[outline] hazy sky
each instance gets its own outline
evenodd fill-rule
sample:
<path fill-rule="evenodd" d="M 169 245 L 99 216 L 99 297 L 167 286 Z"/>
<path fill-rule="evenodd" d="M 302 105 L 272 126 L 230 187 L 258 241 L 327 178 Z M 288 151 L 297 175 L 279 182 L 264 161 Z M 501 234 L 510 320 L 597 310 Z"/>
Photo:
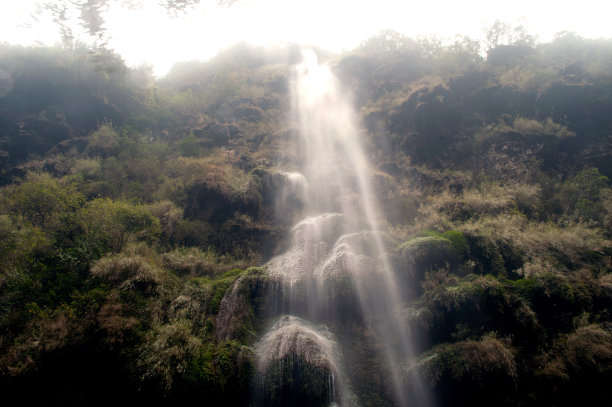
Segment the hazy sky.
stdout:
<path fill-rule="evenodd" d="M 130 10 L 119 0 L 111 0 L 105 26 L 110 37 L 110 46 L 123 56 L 129 64 L 152 64 L 157 74 L 164 74 L 176 60 L 209 58 L 228 45 L 240 41 L 263 45 L 286 42 L 316 45 L 334 51 L 352 48 L 383 29 L 393 29 L 411 36 L 434 35 L 444 39 L 460 34 L 479 39 L 484 29 L 498 19 L 517 25 L 525 25 L 530 33 L 539 35 L 541 40 L 548 41 L 559 31 L 572 31 L 589 38 L 612 37 L 612 25 L 609 21 L 612 4 L 609 0 L 556 1 L 542 0 L 515 0 L 509 1 L 475 0 L 423 0 L 419 1 L 399 0 L 240 0 L 230 7 L 217 7 L 215 0 L 201 0 L 200 6 L 179 18 L 170 18 L 157 0 L 144 0 L 140 9 Z M 37 41 L 50 45 L 59 40 L 59 35 L 49 16 L 42 16 L 37 23 L 29 17 L 37 0 L 0 0 L 0 41 L 25 44 Z"/>

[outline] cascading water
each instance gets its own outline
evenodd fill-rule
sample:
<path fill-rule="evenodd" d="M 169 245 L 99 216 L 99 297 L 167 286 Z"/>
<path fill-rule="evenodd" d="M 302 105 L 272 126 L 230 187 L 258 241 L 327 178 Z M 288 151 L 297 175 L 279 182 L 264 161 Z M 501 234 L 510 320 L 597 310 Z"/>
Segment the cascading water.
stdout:
<path fill-rule="evenodd" d="M 354 353 L 329 333 L 354 321 L 370 330 L 379 351 L 381 377 L 389 379 L 385 386 L 391 393 L 392 405 L 427 405 L 422 395 L 407 394 L 402 378 L 402 368 L 411 355 L 408 333 L 400 312 L 404 303 L 387 254 L 387 240 L 380 230 L 386 223 L 378 210 L 370 181 L 371 169 L 361 146 L 352 108 L 338 86 L 337 80 L 326 65 L 319 65 L 315 52 L 305 50 L 302 63 L 296 67 L 294 105 L 294 114 L 299 126 L 299 163 L 301 173 L 285 173 L 291 184 L 302 187 L 304 218 L 293 227 L 291 245 L 286 252 L 270 260 L 267 266 L 271 279 L 276 282 L 279 299 L 272 312 L 276 315 L 284 315 L 265 335 L 258 348 L 258 370 L 261 383 L 270 382 L 269 371 L 271 366 L 298 358 L 304 369 L 322 369 L 332 380 L 334 387 L 326 390 L 330 404 L 359 405 L 360 384 L 351 379 L 350 369 L 342 354 Z M 266 398 L 278 400 L 277 394 Z M 277 380 L 284 381 L 281 373 Z"/>

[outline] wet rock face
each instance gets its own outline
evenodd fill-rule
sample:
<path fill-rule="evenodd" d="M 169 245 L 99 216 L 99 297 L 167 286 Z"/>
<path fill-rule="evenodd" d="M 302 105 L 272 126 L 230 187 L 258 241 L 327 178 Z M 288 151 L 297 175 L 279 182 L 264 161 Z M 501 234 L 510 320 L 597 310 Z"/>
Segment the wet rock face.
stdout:
<path fill-rule="evenodd" d="M 306 179 L 301 173 L 295 172 L 262 172 L 260 176 L 262 184 L 262 189 L 263 205 L 274 208 L 275 222 L 283 224 L 291 224 L 297 215 L 303 210 L 308 198 L 310 187 Z"/>
<path fill-rule="evenodd" d="M 340 400 L 344 380 L 341 376 L 338 366 L 338 349 L 333 337 L 326 328 L 312 326 L 299 318 L 291 316 L 283 316 L 263 338 L 257 349 L 258 359 L 257 367 L 259 404 L 267 406 L 326 406 Z"/>
<path fill-rule="evenodd" d="M 271 277 L 285 282 L 289 284 L 293 284 L 310 279 L 315 268 L 322 262 L 337 236 L 341 225 L 342 215 L 331 213 L 306 218 L 292 228 L 293 237 L 291 249 L 285 253 L 276 257 L 269 262 L 268 267 Z"/>
<path fill-rule="evenodd" d="M 241 276 L 240 276 L 226 292 L 220 304 L 218 313 L 215 319 L 215 333 L 218 341 L 222 342 L 234 340 L 240 341 L 244 343 L 250 343 L 254 338 L 254 331 L 257 329 L 256 324 L 256 320 L 262 316 L 268 304 L 267 294 L 271 291 L 263 268 L 250 268 Z"/>
<path fill-rule="evenodd" d="M 230 197 L 220 191 L 203 184 L 193 186 L 188 194 L 188 200 L 185 211 L 186 217 L 199 219 L 205 221 L 219 221 L 230 217 L 240 206 L 238 202 L 233 202 Z"/>
<path fill-rule="evenodd" d="M 256 105 L 260 108 L 264 110 L 276 109 L 281 107 L 281 103 L 279 99 L 278 98 L 260 97 L 255 100 Z"/>
<path fill-rule="evenodd" d="M 261 405 L 270 406 L 329 406 L 334 398 L 331 373 L 328 367 L 309 364 L 301 357 L 293 355 L 288 356 L 271 364 L 264 374 L 261 385 Z"/>

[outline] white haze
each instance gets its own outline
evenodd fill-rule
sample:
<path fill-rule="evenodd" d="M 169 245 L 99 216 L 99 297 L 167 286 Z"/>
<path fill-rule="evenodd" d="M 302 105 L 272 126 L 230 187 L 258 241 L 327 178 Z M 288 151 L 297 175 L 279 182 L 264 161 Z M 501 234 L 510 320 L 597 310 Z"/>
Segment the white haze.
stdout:
<path fill-rule="evenodd" d="M 561 31 L 573 31 L 587 38 L 612 37 L 612 26 L 608 20 L 610 8 L 607 1 L 599 0 L 568 1 L 564 0 L 550 1 L 519 0 L 502 2 L 483 0 L 451 1 L 447 0 L 415 1 L 380 0 L 375 1 L 347 0 L 239 0 L 230 7 L 218 6 L 216 0 L 202 0 L 198 7 L 177 18 L 170 18 L 158 1 L 144 1 L 138 10 L 129 10 L 121 0 L 109 1 L 105 27 L 110 38 L 109 45 L 124 57 L 130 65 L 151 64 L 158 75 L 164 74 L 176 60 L 207 59 L 232 43 L 245 40 L 258 46 L 290 42 L 308 45 L 316 45 L 332 51 L 340 51 L 353 48 L 369 37 L 384 29 L 392 29 L 410 36 L 436 36 L 445 40 L 458 34 L 477 38 L 481 37 L 483 30 L 497 19 L 516 25 L 523 25 L 545 42 Z M 59 35 L 49 15 L 42 15 L 37 23 L 29 18 L 36 0 L 5 0 L 0 3 L 0 42 L 28 44 L 37 41 L 48 45 L 59 41 Z"/>

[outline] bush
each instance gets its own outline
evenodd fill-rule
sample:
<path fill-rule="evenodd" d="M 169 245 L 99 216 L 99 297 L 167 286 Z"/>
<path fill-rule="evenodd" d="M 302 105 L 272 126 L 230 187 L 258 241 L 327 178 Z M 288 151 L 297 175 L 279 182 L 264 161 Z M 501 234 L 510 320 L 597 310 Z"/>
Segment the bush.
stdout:
<path fill-rule="evenodd" d="M 138 364 L 141 371 L 141 381 L 159 388 L 166 392 L 170 391 L 176 378 L 184 373 L 192 360 L 196 358 L 202 346 L 201 340 L 191 334 L 190 325 L 187 321 L 180 321 L 172 324 L 157 326 L 149 332 L 145 341 L 138 351 Z"/>
<path fill-rule="evenodd" d="M 472 340 L 440 345 L 433 348 L 431 356 L 424 360 L 421 367 L 426 380 L 438 396 L 442 405 L 466 406 L 471 405 L 513 405 L 512 401 L 516 391 L 518 372 L 513 353 L 506 343 L 492 336 L 486 336 L 477 341 Z"/>
<path fill-rule="evenodd" d="M 205 251 L 195 248 L 182 248 L 163 254 L 164 265 L 178 274 L 184 276 L 196 277 L 207 276 L 212 276 L 216 274 L 220 271 L 228 271 L 218 264 L 219 259 L 214 250 L 210 249 Z"/>
<path fill-rule="evenodd" d="M 588 324 L 588 318 L 579 318 L 587 324 L 577 327 L 574 331 L 562 336 L 556 341 L 550 352 L 543 357 L 543 361 L 535 373 L 536 384 L 535 391 L 539 400 L 542 400 L 551 405 L 573 405 L 579 403 L 584 403 L 588 405 L 609 405 L 612 401 L 608 387 L 612 376 L 612 335 L 609 329 L 600 324 Z"/>
<path fill-rule="evenodd" d="M 138 292 L 147 295 L 153 295 L 157 293 L 162 283 L 162 275 L 163 271 L 152 265 L 140 256 L 130 256 L 119 255 L 117 256 L 103 258 L 98 261 L 92 266 L 91 271 L 92 276 L 109 285 L 125 292 Z"/>
<path fill-rule="evenodd" d="M 559 202 L 561 214 L 572 220 L 589 221 L 603 222 L 607 213 L 603 200 L 605 192 L 610 190 L 609 185 L 609 179 L 594 168 L 581 171 L 572 178 L 564 182 L 560 187 L 558 194 L 556 198 Z"/>
<path fill-rule="evenodd" d="M 21 216 L 35 226 L 54 231 L 62 227 L 61 223 L 67 216 L 71 215 L 84 204 L 84 196 L 76 190 L 74 186 L 64 181 L 56 179 L 45 173 L 40 174 L 29 173 L 23 183 L 10 189 L 5 203 L 13 216 Z"/>
<path fill-rule="evenodd" d="M 88 203 L 77 215 L 77 221 L 84 230 L 84 235 L 80 237 L 96 252 L 103 253 L 108 251 L 119 252 L 128 242 L 141 241 L 153 242 L 159 236 L 161 228 L 159 220 L 152 215 L 145 207 L 124 202 L 116 201 L 106 198 L 98 198 Z"/>
<path fill-rule="evenodd" d="M 104 123 L 95 131 L 89 136 L 89 142 L 86 149 L 86 152 L 93 156 L 101 156 L 105 157 L 112 154 L 116 154 L 118 145 L 118 133 L 113 129 L 112 124 L 108 123 Z"/>
<path fill-rule="evenodd" d="M 203 149 L 198 142 L 197 138 L 194 134 L 190 134 L 178 143 L 178 148 L 180 152 L 183 156 L 190 157 L 194 157 L 200 155 L 203 151 Z"/>
<path fill-rule="evenodd" d="M 197 400 L 205 400 L 212 405 L 248 405 L 250 393 L 250 386 L 254 369 L 254 355 L 251 349 L 234 341 L 229 341 L 217 345 L 209 343 L 200 348 L 197 353 L 190 358 L 183 373 L 177 378 L 173 396 L 174 399 L 190 401 Z"/>

